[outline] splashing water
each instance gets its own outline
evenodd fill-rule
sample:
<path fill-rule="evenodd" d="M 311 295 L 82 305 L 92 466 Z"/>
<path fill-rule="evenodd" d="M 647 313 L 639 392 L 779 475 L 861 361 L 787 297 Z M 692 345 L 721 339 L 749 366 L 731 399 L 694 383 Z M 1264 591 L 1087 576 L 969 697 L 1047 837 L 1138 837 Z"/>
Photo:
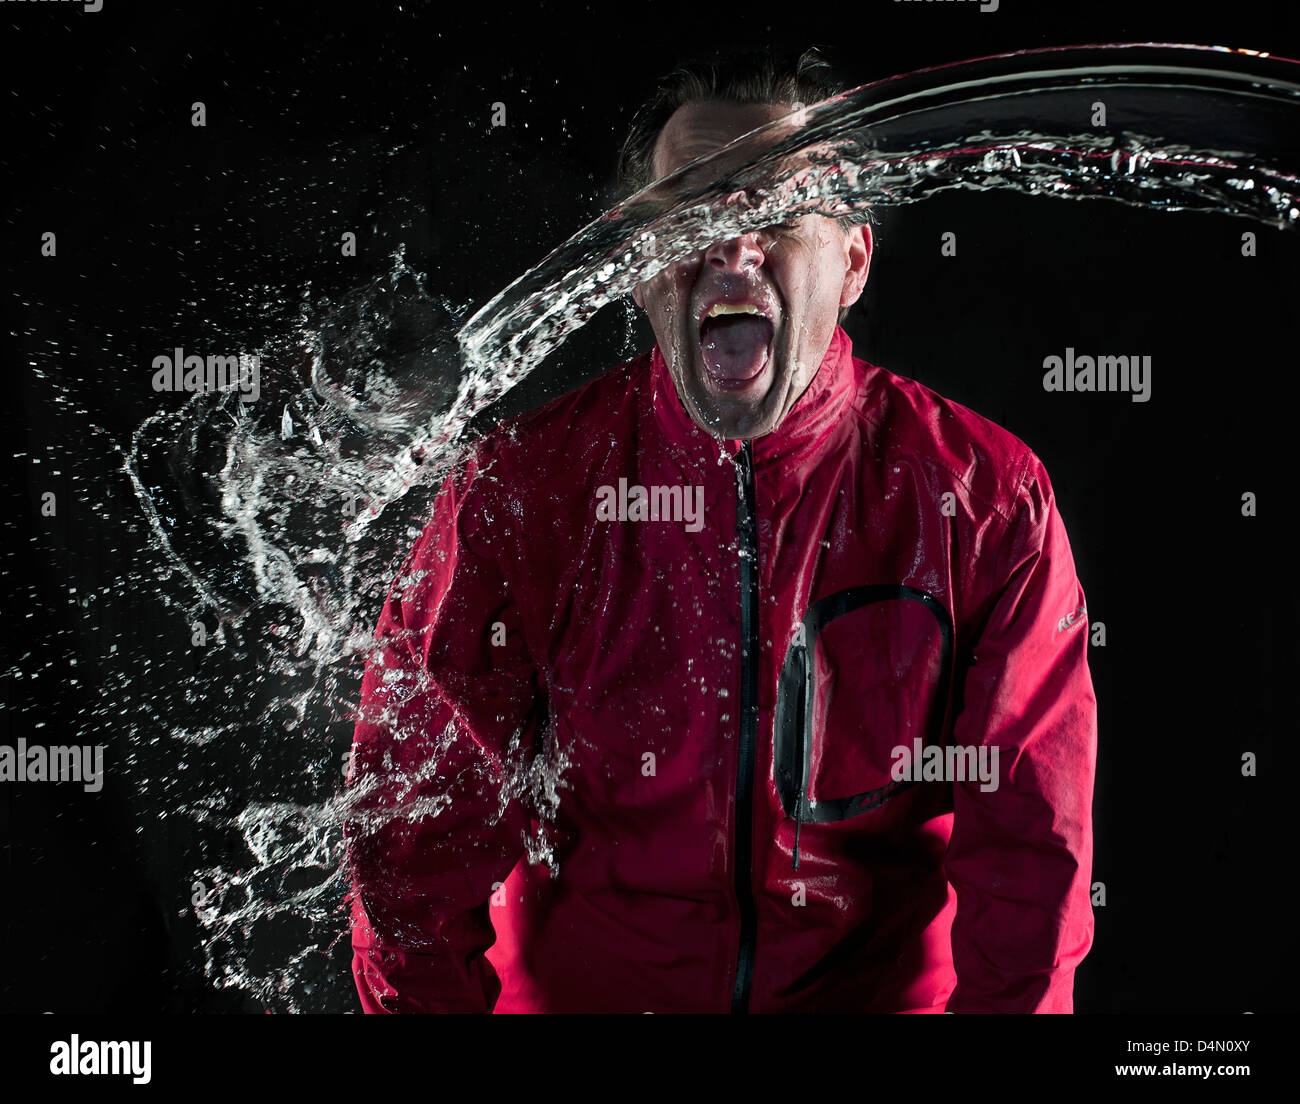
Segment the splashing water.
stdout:
<path fill-rule="evenodd" d="M 370 831 L 390 818 L 436 815 L 443 799 L 426 797 L 362 816 L 365 789 L 344 790 L 341 757 L 350 742 L 357 679 L 398 560 L 421 532 L 434 493 L 469 439 L 472 421 L 604 307 L 676 260 L 726 238 L 809 211 L 834 216 L 917 202 L 946 189 L 1002 190 L 1061 199 L 1105 199 L 1149 210 L 1212 212 L 1288 229 L 1300 222 L 1300 156 L 1279 136 L 1300 133 L 1300 63 L 1211 47 L 1136 45 L 1029 51 L 908 74 L 868 85 L 765 127 L 667 178 L 590 224 L 466 321 L 457 308 L 433 295 L 399 252 L 388 271 L 338 303 L 305 295 L 296 330 L 257 349 L 264 365 L 307 361 L 309 384 L 290 372 L 266 379 L 256 413 L 233 393 L 196 395 L 179 411 L 157 414 L 137 429 L 123 462 L 170 586 L 162 592 L 209 641 L 206 669 L 185 692 L 206 723 L 190 727 L 162 719 L 176 767 L 166 779 L 136 778 L 141 790 L 161 789 L 164 808 L 223 840 L 222 853 L 241 856 L 237 870 L 218 865 L 194 872 L 191 903 L 203 928 L 207 975 L 215 986 L 240 988 L 267 1005 L 294 1011 L 324 1006 L 351 990 L 350 979 L 325 981 L 331 948 L 346 935 L 342 824 L 352 820 Z M 548 841 L 569 759 L 548 741 L 535 761 L 514 758 L 500 787 L 500 806 L 525 795 L 542 814 L 527 860 L 559 865 Z M 267 796 L 234 809 L 224 778 L 204 765 L 229 741 L 239 741 Z M 300 951 L 287 961 L 266 961 L 267 935 L 283 926 Z M 418 774 L 432 778 L 454 732 L 448 730 Z M 232 671 L 261 671 L 253 685 L 231 695 Z M 1123 126 L 1087 125 L 1097 101 Z"/>

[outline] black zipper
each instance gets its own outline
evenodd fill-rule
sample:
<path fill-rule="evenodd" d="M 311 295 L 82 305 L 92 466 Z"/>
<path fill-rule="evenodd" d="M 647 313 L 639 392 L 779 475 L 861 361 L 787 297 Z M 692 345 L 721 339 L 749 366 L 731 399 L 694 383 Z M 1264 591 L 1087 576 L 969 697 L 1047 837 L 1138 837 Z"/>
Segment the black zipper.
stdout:
<path fill-rule="evenodd" d="M 755 949 L 756 915 L 751 881 L 754 784 L 758 719 L 757 680 L 759 655 L 758 604 L 758 548 L 755 511 L 755 487 L 750 440 L 742 442 L 737 464 L 738 500 L 736 526 L 740 557 L 741 641 L 741 675 L 736 793 L 734 878 L 741 925 L 731 1012 L 748 1013 Z"/>

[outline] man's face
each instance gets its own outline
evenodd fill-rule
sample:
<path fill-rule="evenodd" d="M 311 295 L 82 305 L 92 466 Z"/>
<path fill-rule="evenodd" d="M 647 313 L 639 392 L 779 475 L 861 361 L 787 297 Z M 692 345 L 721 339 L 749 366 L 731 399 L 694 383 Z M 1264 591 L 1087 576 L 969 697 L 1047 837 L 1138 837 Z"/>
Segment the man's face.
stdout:
<path fill-rule="evenodd" d="M 834 219 L 811 214 L 719 243 L 671 265 L 632 292 L 637 305 L 646 311 L 684 407 L 695 423 L 718 438 L 734 440 L 762 436 L 778 426 L 812 380 L 834 336 L 840 308 L 856 302 L 865 284 L 872 246 L 869 228 L 861 225 L 846 233 Z M 748 105 L 696 100 L 680 107 L 663 127 L 655 149 L 654 170 L 658 179 L 748 132 L 791 113 L 794 105 Z"/>

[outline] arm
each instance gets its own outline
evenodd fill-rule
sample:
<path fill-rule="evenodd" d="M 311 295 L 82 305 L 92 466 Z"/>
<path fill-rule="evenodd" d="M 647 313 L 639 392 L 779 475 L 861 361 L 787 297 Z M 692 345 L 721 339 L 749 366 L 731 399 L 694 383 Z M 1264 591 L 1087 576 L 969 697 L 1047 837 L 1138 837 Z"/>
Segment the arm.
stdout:
<path fill-rule="evenodd" d="M 519 796 L 520 766 L 532 756 L 536 725 L 536 673 L 523 642 L 519 613 L 498 567 L 494 548 L 505 536 L 487 530 L 487 517 L 476 481 L 478 465 L 473 459 L 444 483 L 431 519 L 394 583 L 375 633 L 377 643 L 364 675 L 349 776 L 349 807 L 345 829 L 351 885 L 353 972 L 364 1012 L 491 1012 L 502 986 L 484 952 L 495 941 L 488 904 L 495 883 L 504 881 L 523 853 L 529 814 Z M 505 643 L 493 646 L 494 623 L 504 625 Z"/>
<path fill-rule="evenodd" d="M 1022 482 L 1009 535 L 1010 567 L 976 647 L 953 737 L 957 745 L 998 747 L 998 789 L 982 793 L 978 780 L 954 784 L 954 823 L 946 857 L 946 874 L 958 897 L 951 944 L 958 982 L 946 1008 L 952 1012 L 1072 1012 L 1074 971 L 1091 946 L 1092 801 L 1097 741 L 1096 702 L 1087 663 L 1088 623 L 1085 614 L 1063 629 L 1060 620 L 1086 604 L 1064 528 L 1045 469 L 1032 457 Z"/>

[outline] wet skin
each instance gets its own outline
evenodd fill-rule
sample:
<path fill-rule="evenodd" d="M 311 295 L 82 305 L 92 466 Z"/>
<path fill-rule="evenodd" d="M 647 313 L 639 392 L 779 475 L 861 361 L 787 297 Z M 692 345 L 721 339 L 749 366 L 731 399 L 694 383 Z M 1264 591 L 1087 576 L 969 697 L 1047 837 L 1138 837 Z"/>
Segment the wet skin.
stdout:
<path fill-rule="evenodd" d="M 724 440 L 752 439 L 774 431 L 811 382 L 827 350 L 838 321 L 839 309 L 856 302 L 866 282 L 873 245 L 869 225 L 844 230 L 835 219 L 809 213 L 785 223 L 721 242 L 674 263 L 634 290 L 633 299 L 647 314 L 685 410 L 702 429 Z M 680 107 L 662 129 L 655 148 L 654 169 L 658 179 L 764 124 L 790 115 L 793 105 L 748 105 L 695 100 Z M 700 320 L 704 310 L 717 301 L 754 303 L 772 323 L 769 353 L 757 374 L 710 371 L 701 348 Z M 728 202 L 744 202 L 739 193 Z"/>

